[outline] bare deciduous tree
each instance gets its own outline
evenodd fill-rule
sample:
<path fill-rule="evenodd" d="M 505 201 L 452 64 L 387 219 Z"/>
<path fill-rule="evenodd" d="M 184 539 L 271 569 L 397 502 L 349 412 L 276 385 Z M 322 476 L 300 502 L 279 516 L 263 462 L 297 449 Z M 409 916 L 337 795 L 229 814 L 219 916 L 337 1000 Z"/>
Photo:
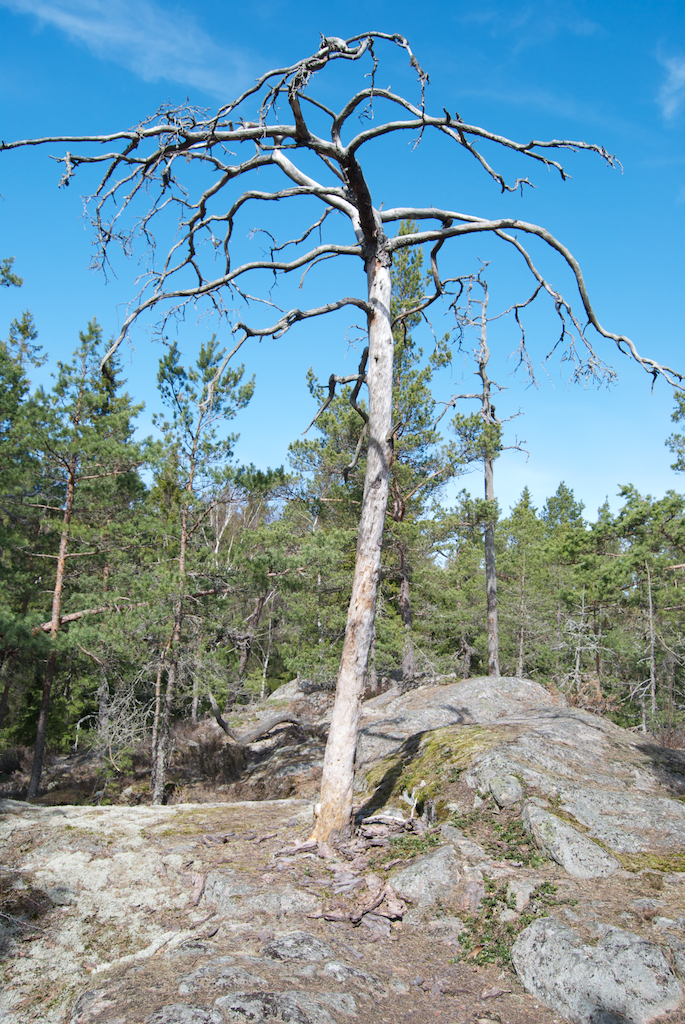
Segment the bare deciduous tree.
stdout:
<path fill-rule="evenodd" d="M 565 140 L 517 142 L 463 120 L 457 113 L 430 114 L 425 105 L 426 76 L 403 36 L 372 31 L 346 40 L 324 37 L 315 53 L 291 65 L 266 72 L 247 92 L 212 115 L 188 106 L 164 109 L 134 128 L 107 135 L 43 138 L 3 144 L 2 149 L 61 142 L 71 146 L 93 144 L 92 152 L 65 153 L 63 183 L 68 185 L 83 164 L 103 165 L 105 172 L 89 204 L 97 239 L 97 263 L 106 270 L 112 245 L 118 242 L 128 254 L 142 246 L 148 261 L 141 288 L 113 350 L 137 319 L 155 306 L 161 310 L 161 326 L 204 298 L 232 323 L 237 340 L 227 362 L 248 338 L 280 337 L 298 322 L 349 307 L 366 313 L 368 328 L 368 459 L 358 535 L 354 580 L 323 773 L 320 809 L 314 836 L 324 844 L 348 832 L 351 819 L 355 754 L 365 673 L 373 633 L 382 537 L 393 453 L 392 392 L 393 347 L 390 267 L 393 253 L 406 246 L 431 246 L 432 289 L 410 313 L 424 310 L 444 294 L 449 283 L 440 275 L 439 252 L 449 239 L 489 232 L 519 253 L 539 285 L 551 297 L 562 323 L 560 341 L 580 377 L 601 373 L 604 366 L 570 304 L 542 275 L 518 236 L 531 236 L 545 242 L 574 274 L 586 319 L 599 335 L 631 354 L 650 374 L 674 381 L 680 375 L 639 354 L 631 340 L 604 330 L 592 309 L 579 264 L 567 248 L 543 227 L 512 218 L 492 218 L 446 209 L 405 206 L 387 210 L 375 205 L 360 160 L 363 151 L 389 134 L 413 135 L 418 142 L 430 130 L 475 161 L 502 191 L 520 190 L 530 183 L 526 177 L 510 182 L 490 164 L 482 149 L 501 147 L 567 177 L 553 154 L 561 150 L 595 152 L 611 166 L 615 160 L 601 146 Z M 245 282 L 262 270 L 270 281 L 296 271 L 303 274 L 332 257 L 361 260 L 368 281 L 364 297 L 344 296 L 307 308 L 278 309 L 270 285 L 255 299 Z M 288 242 L 277 242 L 271 218 L 266 252 L 241 261 L 241 245 L 234 229 L 248 206 L 294 203 L 310 211 L 315 200 L 322 212 Z M 417 104 L 376 84 L 377 49 L 382 42 L 405 51 L 416 73 L 420 96 Z M 340 63 L 358 64 L 365 75 L 363 85 L 336 111 L 312 94 L 316 75 Z M 246 323 L 230 306 L 246 307 L 257 301 L 275 313 L 271 323 Z M 328 239 L 336 212 L 344 216 L 352 230 L 346 240 Z M 388 227 L 410 219 L 426 228 L 388 238 Z M 158 263 L 155 256 L 156 239 L 165 237 L 171 225 L 177 234 Z"/>

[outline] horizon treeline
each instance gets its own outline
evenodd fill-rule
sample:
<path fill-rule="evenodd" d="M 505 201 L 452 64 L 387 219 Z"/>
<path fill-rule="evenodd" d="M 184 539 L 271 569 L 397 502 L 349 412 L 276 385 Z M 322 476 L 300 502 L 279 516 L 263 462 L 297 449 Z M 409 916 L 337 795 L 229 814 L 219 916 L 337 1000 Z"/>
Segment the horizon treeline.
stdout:
<path fill-rule="evenodd" d="M 30 373 L 43 359 L 30 313 L 13 322 L 0 351 L 0 743 L 39 746 L 34 791 L 38 786 L 44 748 L 60 752 L 91 745 L 117 764 L 126 751 L 150 737 L 161 758 L 152 776 L 163 789 L 169 731 L 176 720 L 197 720 L 210 711 L 210 693 L 228 713 L 297 676 L 311 686 L 334 688 L 345 628 L 365 467 L 365 405 L 354 381 L 335 393 L 309 375 L 314 424 L 308 435 L 290 444 L 290 465 L 267 470 L 235 465 L 230 422 L 249 401 L 255 384 L 239 366 L 215 379 L 225 353 L 208 338 L 194 364 L 186 365 L 176 344 L 166 345 L 157 380 L 166 413 L 155 418 L 158 439 L 136 440 L 136 420 L 143 406 L 133 404 L 115 360 L 100 368 L 107 346 L 95 319 L 81 333 L 71 361 L 57 364 L 51 388 L 30 386 Z M 410 335 L 417 320 L 405 316 L 396 335 L 394 456 L 375 637 L 368 668 L 367 690 L 442 674 L 487 675 L 488 653 L 484 532 L 494 522 L 501 675 L 525 676 L 563 691 L 571 701 L 611 714 L 618 723 L 655 732 L 680 726 L 685 717 L 685 496 L 670 491 L 661 499 L 639 494 L 633 486 L 622 487 L 622 507 L 614 516 L 606 503 L 592 523 L 565 482 L 536 509 L 526 487 L 508 515 L 462 491 L 450 508 L 440 501 L 445 483 L 484 459 L 496 459 L 504 444 L 500 425 L 460 411 L 436 424 L 431 375 L 451 357 L 447 338 L 425 359 Z M 420 255 L 406 256 L 394 271 L 397 309 L 410 302 L 422 275 Z M 685 468 L 685 441 L 676 433 L 668 440 L 679 470 Z M 679 398 L 673 419 L 685 418 L 685 406 Z"/>

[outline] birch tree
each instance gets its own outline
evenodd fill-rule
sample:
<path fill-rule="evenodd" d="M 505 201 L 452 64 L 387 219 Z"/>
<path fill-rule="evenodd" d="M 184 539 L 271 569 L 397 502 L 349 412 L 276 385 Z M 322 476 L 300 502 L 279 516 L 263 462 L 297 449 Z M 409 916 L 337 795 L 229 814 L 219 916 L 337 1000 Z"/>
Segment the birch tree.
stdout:
<path fill-rule="evenodd" d="M 604 372 L 585 323 L 638 361 L 653 376 L 663 375 L 674 383 L 677 373 L 640 354 L 632 340 L 604 329 L 594 313 L 579 264 L 567 247 L 542 226 L 514 218 L 410 204 L 385 209 L 373 196 L 364 158 L 390 134 L 418 142 L 429 132 L 479 166 L 501 192 L 515 192 L 532 184 L 525 176 L 509 180 L 491 161 L 501 152 L 517 154 L 528 164 L 567 176 L 557 156 L 564 151 L 595 153 L 612 167 L 615 159 L 600 145 L 571 140 L 517 141 L 470 122 L 442 105 L 436 113 L 426 105 L 427 76 L 404 36 L 370 31 L 347 39 L 323 37 L 314 53 L 290 65 L 267 71 L 243 94 L 210 115 L 193 107 L 163 108 L 134 128 L 102 134 L 34 139 L 2 144 L 2 150 L 65 142 L 63 185 L 84 168 L 99 164 L 103 173 L 89 203 L 98 251 L 97 262 L 104 270 L 116 245 L 143 258 L 147 271 L 112 353 L 135 323 L 156 308 L 160 327 L 203 301 L 230 321 L 236 342 L 225 358 L 226 364 L 249 338 L 281 337 L 299 322 L 345 310 L 366 316 L 369 358 L 358 379 L 368 386 L 368 453 L 351 600 L 323 771 L 320 810 L 313 836 L 324 844 L 350 832 L 355 754 L 367 660 L 373 632 L 383 530 L 393 455 L 392 388 L 393 354 L 390 271 L 393 254 L 407 248 L 430 246 L 431 287 L 408 315 L 425 310 L 449 291 L 449 276 L 440 269 L 445 244 L 464 236 L 489 234 L 517 252 L 560 316 L 560 343 L 581 378 Z M 309 306 L 276 307 L 272 282 L 292 272 L 300 276 L 331 258 L 360 262 L 367 280 L 361 294 L 326 296 Z M 520 237 L 542 240 L 574 277 L 583 311 L 582 323 L 569 302 L 542 273 Z M 380 51 L 385 45 L 404 52 L 417 76 L 416 101 L 376 84 Z M 274 236 L 285 204 L 312 218 L 283 243 Z M 236 230 L 256 207 L 267 211 L 252 252 Z M 330 96 L 346 77 L 334 70 L 344 64 L 357 82 L 335 110 Z M 385 230 L 406 219 L 417 222 L 417 231 L 389 237 Z M 156 240 L 167 238 L 174 234 L 166 252 L 156 257 Z M 331 68 L 335 74 L 318 95 L 316 85 Z"/>

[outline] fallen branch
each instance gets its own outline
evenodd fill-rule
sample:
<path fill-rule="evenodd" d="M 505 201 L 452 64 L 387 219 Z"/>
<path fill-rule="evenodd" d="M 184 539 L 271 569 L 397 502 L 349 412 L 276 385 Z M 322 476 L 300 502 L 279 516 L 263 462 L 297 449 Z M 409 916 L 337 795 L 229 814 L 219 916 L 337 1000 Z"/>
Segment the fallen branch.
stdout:
<path fill-rule="evenodd" d="M 210 701 L 213 713 L 217 723 L 230 739 L 241 746 L 247 745 L 267 734 L 277 726 L 286 722 L 294 724 L 302 728 L 307 728 L 298 718 L 289 712 L 281 712 L 254 727 L 253 729 L 239 735 L 230 728 L 221 715 L 218 705 L 212 693 L 208 691 Z"/>

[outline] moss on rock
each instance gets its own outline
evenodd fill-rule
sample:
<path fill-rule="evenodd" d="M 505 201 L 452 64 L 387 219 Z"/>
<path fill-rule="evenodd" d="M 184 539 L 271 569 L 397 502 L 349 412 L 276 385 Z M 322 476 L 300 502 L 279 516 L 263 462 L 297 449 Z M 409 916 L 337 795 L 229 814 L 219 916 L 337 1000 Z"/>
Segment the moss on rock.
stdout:
<path fill-rule="evenodd" d="M 511 727 L 489 727 L 478 725 L 453 725 L 421 733 L 411 737 L 397 750 L 372 766 L 364 776 L 360 788 L 368 797 L 368 803 L 375 808 L 400 798 L 405 791 L 421 806 L 427 799 L 437 801 L 449 785 L 457 783 L 461 775 L 473 762 L 478 755 L 504 743 L 512 742 L 519 733 Z"/>

